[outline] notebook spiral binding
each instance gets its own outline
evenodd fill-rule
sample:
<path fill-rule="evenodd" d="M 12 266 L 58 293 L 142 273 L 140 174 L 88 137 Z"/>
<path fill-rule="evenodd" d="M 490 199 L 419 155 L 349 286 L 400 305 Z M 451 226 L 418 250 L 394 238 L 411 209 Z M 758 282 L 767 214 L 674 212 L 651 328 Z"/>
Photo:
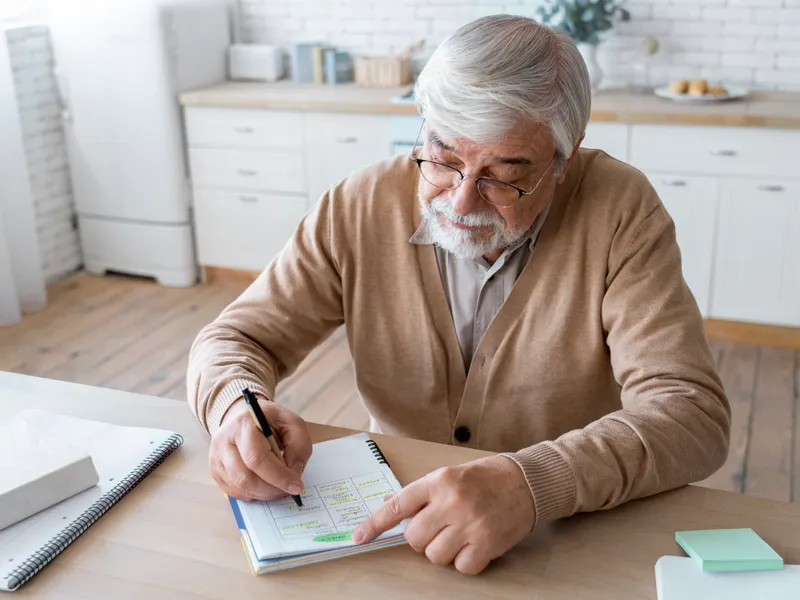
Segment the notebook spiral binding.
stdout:
<path fill-rule="evenodd" d="M 370 440 L 365 441 L 370 448 L 373 454 L 376 458 L 380 464 L 384 464 L 390 466 L 387 460 L 375 441 L 370 439 Z"/>
<path fill-rule="evenodd" d="M 14 591 L 27 581 L 73 542 L 114 505 L 133 489 L 183 443 L 183 438 L 178 434 L 174 434 L 159 446 L 134 470 L 126 476 L 110 490 L 98 499 L 75 520 L 25 560 L 7 576 L 9 590 Z"/>

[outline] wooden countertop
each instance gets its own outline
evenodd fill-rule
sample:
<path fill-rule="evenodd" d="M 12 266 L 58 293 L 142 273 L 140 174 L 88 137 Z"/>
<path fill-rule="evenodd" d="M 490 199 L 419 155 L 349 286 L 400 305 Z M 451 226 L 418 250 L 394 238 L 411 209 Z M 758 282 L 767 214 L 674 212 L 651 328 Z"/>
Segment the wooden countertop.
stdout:
<path fill-rule="evenodd" d="M 681 104 L 651 95 L 635 95 L 621 91 L 602 91 L 593 98 L 591 120 L 599 122 L 776 127 L 800 129 L 800 93 L 778 92 L 752 92 L 746 99 L 709 105 Z M 418 115 L 416 103 L 397 103 L 392 100 L 410 90 L 410 86 L 399 88 L 362 88 L 352 84 L 330 86 L 284 82 L 269 84 L 238 82 L 228 82 L 216 86 L 184 93 L 179 98 L 184 106 L 203 106 L 374 114 Z"/>
<path fill-rule="evenodd" d="M 230 508 L 208 473 L 208 441 L 183 402 L 0 372 L 0 421 L 28 406 L 80 417 L 127 425 L 172 429 L 184 435 L 184 444 L 137 487 L 54 560 L 15 593 L 14 598 L 115 598 L 181 599 L 220 598 L 317 598 L 357 600 L 408 598 L 537 598 L 541 600 L 580 598 L 619 600 L 656 598 L 654 564 L 661 555 L 684 555 L 673 539 L 676 530 L 727 527 L 752 527 L 790 564 L 800 563 L 800 505 L 689 486 L 611 510 L 578 516 L 543 526 L 477 577 L 462 576 L 452 567 L 437 567 L 405 545 L 258 577 L 251 576 Z M 478 451 L 386 436 L 374 436 L 404 485 L 433 469 L 486 455 Z M 347 430 L 311 425 L 312 436 L 317 441 L 347 434 Z"/>

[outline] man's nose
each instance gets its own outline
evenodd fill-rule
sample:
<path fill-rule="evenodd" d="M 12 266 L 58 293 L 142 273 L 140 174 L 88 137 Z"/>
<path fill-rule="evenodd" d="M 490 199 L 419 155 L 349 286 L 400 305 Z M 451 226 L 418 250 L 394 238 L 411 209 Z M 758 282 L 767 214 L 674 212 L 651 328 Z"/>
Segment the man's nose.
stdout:
<path fill-rule="evenodd" d="M 465 216 L 471 213 L 482 209 L 483 201 L 478 191 L 476 182 L 472 179 L 464 179 L 460 186 L 450 192 L 450 200 L 453 210 L 461 216 Z"/>

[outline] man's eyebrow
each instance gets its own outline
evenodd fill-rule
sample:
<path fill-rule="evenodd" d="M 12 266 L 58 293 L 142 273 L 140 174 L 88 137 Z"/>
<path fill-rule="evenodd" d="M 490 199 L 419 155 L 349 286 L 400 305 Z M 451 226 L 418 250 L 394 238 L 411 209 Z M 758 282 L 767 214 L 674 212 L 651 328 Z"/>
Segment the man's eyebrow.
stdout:
<path fill-rule="evenodd" d="M 516 156 L 514 157 L 493 157 L 491 160 L 492 163 L 499 164 L 505 164 L 517 166 L 530 166 L 534 163 L 528 158 L 523 156 Z"/>
<path fill-rule="evenodd" d="M 493 157 L 490 161 L 494 164 L 503 164 L 515 166 L 530 166 L 534 163 L 530 159 L 524 156 L 513 156 L 509 157 Z M 440 136 L 434 131 L 430 131 L 428 134 L 428 139 L 431 144 L 443 150 L 453 152 L 455 148 L 442 140 Z"/>
<path fill-rule="evenodd" d="M 454 151 L 454 148 L 443 141 L 439 135 L 434 131 L 430 131 L 428 135 L 429 142 L 434 145 L 441 149 L 449 151 Z"/>

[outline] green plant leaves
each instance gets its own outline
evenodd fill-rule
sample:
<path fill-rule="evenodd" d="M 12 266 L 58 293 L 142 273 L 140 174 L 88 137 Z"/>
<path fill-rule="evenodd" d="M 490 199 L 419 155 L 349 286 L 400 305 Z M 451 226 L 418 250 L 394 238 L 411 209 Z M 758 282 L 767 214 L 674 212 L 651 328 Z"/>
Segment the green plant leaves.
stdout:
<path fill-rule="evenodd" d="M 620 21 L 629 21 L 631 16 L 629 12 L 620 6 L 620 0 L 548 0 L 545 4 L 539 7 L 537 14 L 543 23 L 565 32 L 577 43 L 584 43 L 597 44 L 600 40 L 599 34 L 614 27 L 612 19 L 617 15 Z"/>

